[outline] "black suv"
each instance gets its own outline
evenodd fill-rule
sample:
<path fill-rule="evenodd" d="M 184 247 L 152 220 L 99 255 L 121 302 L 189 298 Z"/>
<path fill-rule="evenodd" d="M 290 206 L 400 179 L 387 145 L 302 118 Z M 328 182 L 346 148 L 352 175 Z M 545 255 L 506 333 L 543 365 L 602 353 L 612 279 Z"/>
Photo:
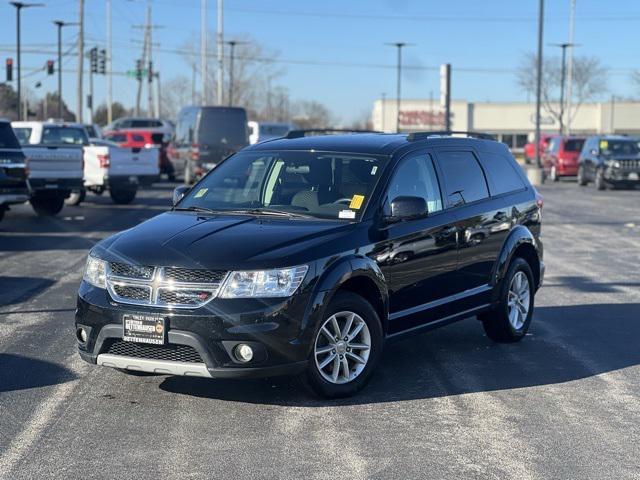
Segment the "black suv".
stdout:
<path fill-rule="evenodd" d="M 9 121 L 0 119 L 0 221 L 4 217 L 5 211 L 9 209 L 10 205 L 23 203 L 29 200 L 29 195 L 25 163 L 25 157 Z"/>
<path fill-rule="evenodd" d="M 580 186 L 584 186 L 593 181 L 597 190 L 605 190 L 608 186 L 633 188 L 640 185 L 640 145 L 639 140 L 624 136 L 605 135 L 588 137 L 583 146 L 578 162 L 578 168 L 577 181 Z"/>
<path fill-rule="evenodd" d="M 381 134 L 331 135 L 271 140 L 243 149 L 217 166 L 193 187 L 179 187 L 174 193 L 174 209 L 98 243 L 90 252 L 79 294 L 75 328 L 81 357 L 89 362 L 129 371 L 222 378 L 302 373 L 317 393 L 329 397 L 350 395 L 362 388 L 373 373 L 385 342 L 477 315 L 491 340 L 514 343 L 525 336 L 531 321 L 535 295 L 544 275 L 540 234 L 542 201 L 504 145 L 494 140 L 429 133 Z"/>

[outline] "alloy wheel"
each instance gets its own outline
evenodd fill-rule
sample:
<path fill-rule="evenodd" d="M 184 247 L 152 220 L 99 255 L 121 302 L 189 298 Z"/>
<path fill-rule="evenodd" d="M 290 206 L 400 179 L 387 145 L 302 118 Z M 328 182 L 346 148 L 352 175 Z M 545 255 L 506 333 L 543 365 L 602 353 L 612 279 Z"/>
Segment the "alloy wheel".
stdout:
<path fill-rule="evenodd" d="M 330 316 L 321 327 L 314 342 L 314 356 L 317 369 L 324 379 L 333 384 L 343 384 L 351 382 L 362 373 L 366 366 L 369 358 L 372 344 L 370 331 L 365 321 L 358 314 L 348 311 L 341 311 Z"/>
<path fill-rule="evenodd" d="M 527 318 L 530 306 L 530 286 L 528 277 L 524 272 L 518 271 L 513 277 L 509 288 L 508 297 L 508 310 L 509 322 L 514 329 L 518 330 L 522 328 Z"/>

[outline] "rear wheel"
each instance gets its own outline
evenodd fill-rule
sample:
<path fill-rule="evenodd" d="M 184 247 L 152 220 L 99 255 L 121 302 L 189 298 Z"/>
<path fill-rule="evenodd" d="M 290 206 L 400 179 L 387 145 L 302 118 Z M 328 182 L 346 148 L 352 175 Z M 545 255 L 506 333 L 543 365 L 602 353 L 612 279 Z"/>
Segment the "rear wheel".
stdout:
<path fill-rule="evenodd" d="M 69 197 L 65 200 L 65 204 L 68 205 L 72 206 L 76 206 L 83 202 L 85 200 L 86 196 L 86 191 L 87 190 L 83 189 L 82 190 L 78 190 L 72 191 Z"/>
<path fill-rule="evenodd" d="M 504 343 L 510 343 L 520 341 L 526 334 L 530 325 L 534 308 L 534 296 L 535 290 L 533 274 L 529 265 L 524 259 L 517 257 L 511 263 L 506 275 L 501 284 L 499 303 L 495 309 L 478 316 L 488 337 L 495 342 Z"/>
<path fill-rule="evenodd" d="M 53 216 L 58 214 L 64 206 L 65 197 L 61 195 L 40 195 L 36 194 L 30 199 L 30 203 L 38 216 Z"/>
<path fill-rule="evenodd" d="M 137 193 L 137 189 L 115 189 L 111 188 L 109 192 L 112 199 L 114 203 L 119 204 L 130 204 L 135 198 Z"/>
<path fill-rule="evenodd" d="M 585 177 L 584 167 L 582 165 L 578 167 L 577 178 L 577 182 L 579 186 L 586 186 L 588 182 L 587 181 Z"/>
<path fill-rule="evenodd" d="M 606 183 L 604 177 L 604 170 L 601 168 L 599 168 L 596 173 L 595 181 L 594 182 L 596 189 L 601 191 L 606 189 Z"/>
<path fill-rule="evenodd" d="M 339 292 L 330 303 L 324 318 L 316 330 L 306 373 L 306 379 L 317 395 L 329 398 L 344 397 L 352 395 L 362 389 L 370 379 L 381 353 L 383 342 L 383 335 L 379 318 L 375 310 L 365 299 L 351 292 Z"/>

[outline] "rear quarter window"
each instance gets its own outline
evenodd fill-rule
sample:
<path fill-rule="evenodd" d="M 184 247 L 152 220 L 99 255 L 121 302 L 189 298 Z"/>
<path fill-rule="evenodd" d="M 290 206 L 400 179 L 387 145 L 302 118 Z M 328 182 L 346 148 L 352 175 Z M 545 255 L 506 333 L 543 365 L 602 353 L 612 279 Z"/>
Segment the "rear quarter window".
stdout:
<path fill-rule="evenodd" d="M 17 149 L 21 147 L 12 128 L 10 124 L 2 122 L 4 123 L 0 123 L 0 148 Z"/>
<path fill-rule="evenodd" d="M 449 206 L 453 206 L 458 205 L 460 200 L 467 204 L 489 197 L 487 185 L 484 174 L 474 154 L 469 151 L 444 151 L 437 152 L 438 162 L 444 175 L 447 191 Z"/>
<path fill-rule="evenodd" d="M 480 162 L 486 174 L 491 194 L 494 196 L 521 190 L 525 188 L 526 186 L 519 173 L 516 169 L 520 167 L 510 158 L 504 154 L 480 152 Z"/>

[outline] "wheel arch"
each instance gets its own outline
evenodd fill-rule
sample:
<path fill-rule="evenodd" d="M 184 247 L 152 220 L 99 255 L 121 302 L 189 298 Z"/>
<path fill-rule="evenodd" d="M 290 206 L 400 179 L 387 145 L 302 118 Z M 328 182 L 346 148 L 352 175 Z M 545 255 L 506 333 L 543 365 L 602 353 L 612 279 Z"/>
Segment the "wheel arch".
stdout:
<path fill-rule="evenodd" d="M 518 224 L 510 233 L 503 245 L 501 251 L 495 264 L 491 279 L 491 283 L 493 287 L 499 286 L 506 274 L 512 259 L 515 257 L 521 257 L 530 265 L 534 278 L 536 289 L 539 287 L 541 279 L 541 248 L 532 233 L 524 226 Z"/>

